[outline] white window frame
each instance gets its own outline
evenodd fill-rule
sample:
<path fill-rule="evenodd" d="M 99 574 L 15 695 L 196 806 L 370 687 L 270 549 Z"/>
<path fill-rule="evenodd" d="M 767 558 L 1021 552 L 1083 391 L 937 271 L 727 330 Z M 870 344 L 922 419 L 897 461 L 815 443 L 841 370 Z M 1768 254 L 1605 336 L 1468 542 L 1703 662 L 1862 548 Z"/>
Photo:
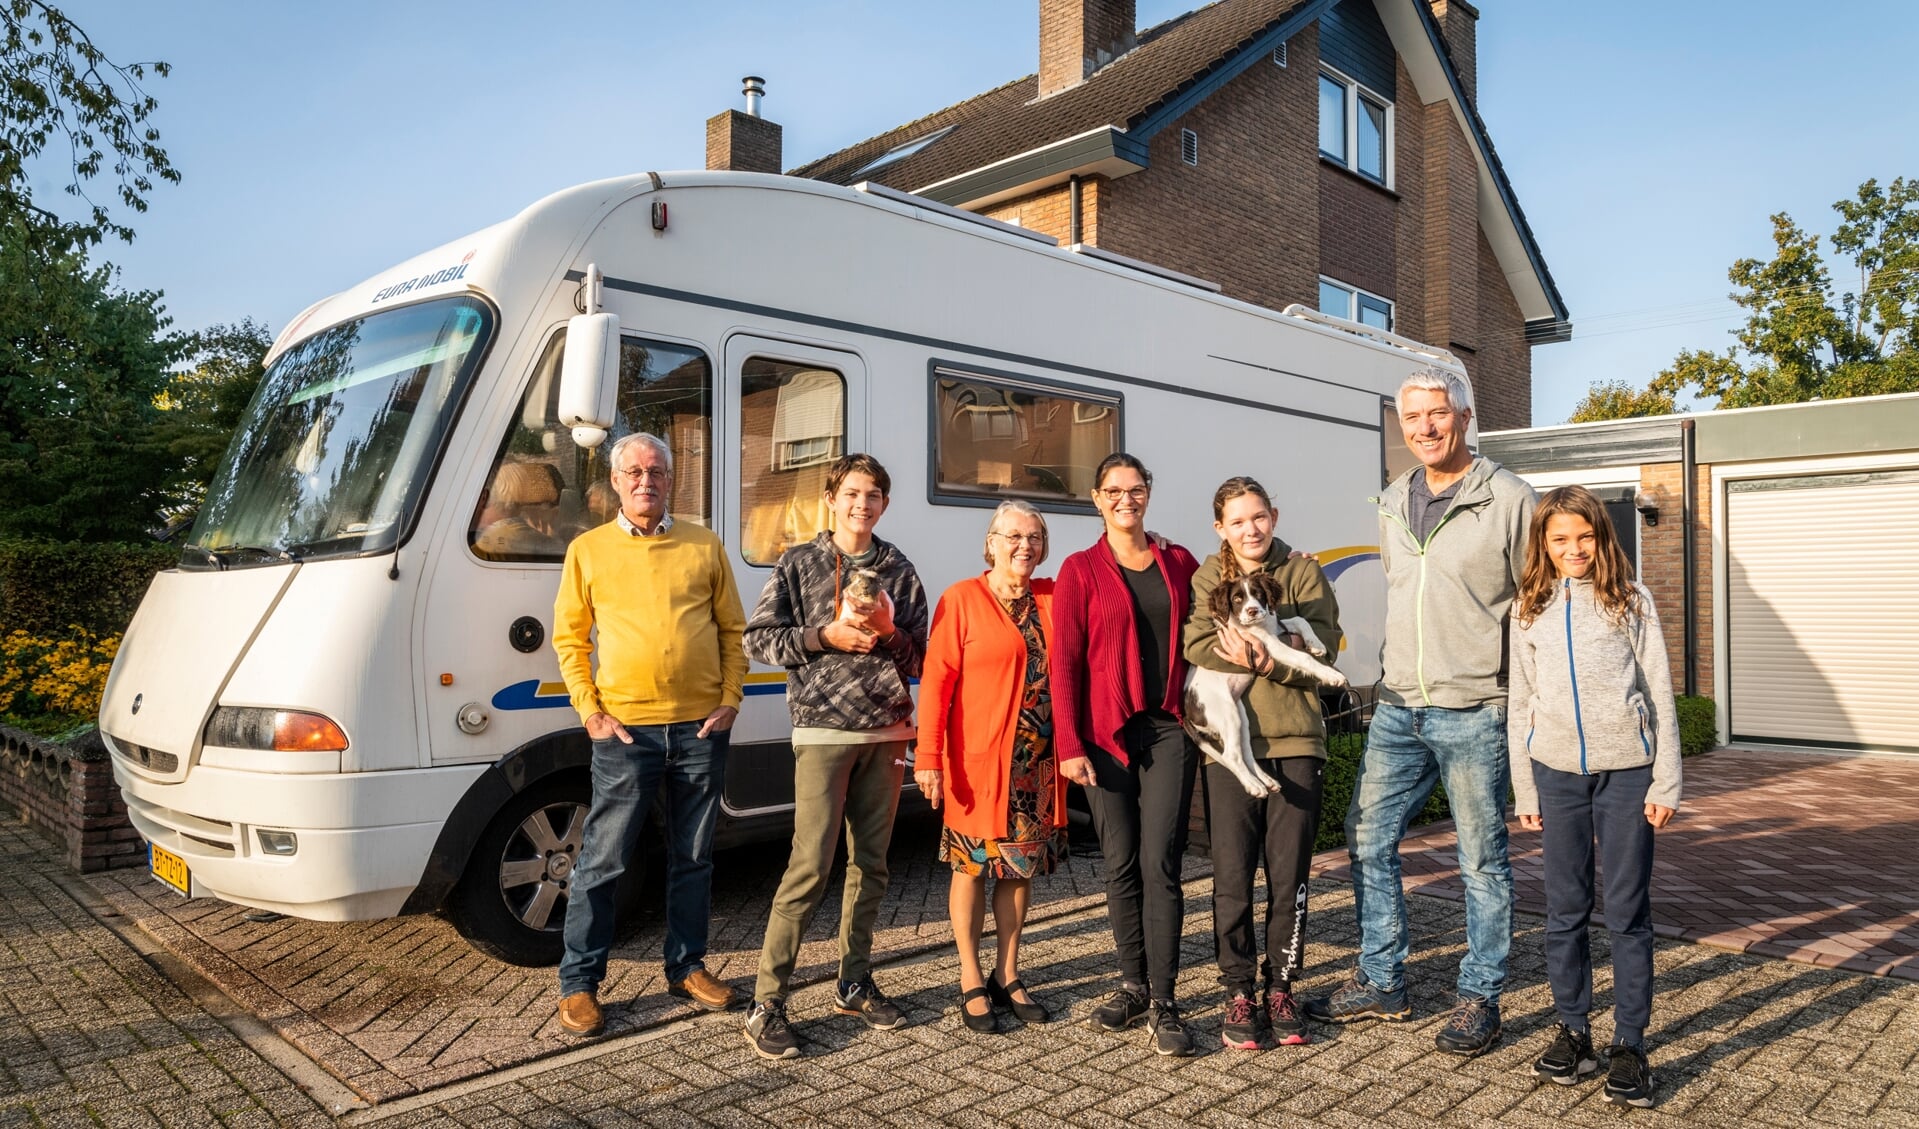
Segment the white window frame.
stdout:
<path fill-rule="evenodd" d="M 1344 115 L 1346 156 L 1342 159 L 1321 149 L 1319 154 L 1327 161 L 1338 164 L 1359 176 L 1392 190 L 1395 184 L 1396 113 L 1393 101 L 1332 67 L 1322 64 L 1320 70 L 1322 75 L 1343 86 L 1345 93 Z M 1362 98 L 1384 108 L 1383 165 L 1383 180 L 1360 168 L 1358 153 L 1359 136 L 1358 123 Z"/>
<path fill-rule="evenodd" d="M 1343 314 L 1323 310 L 1319 311 L 1358 324 L 1364 324 L 1357 315 L 1359 298 L 1363 296 L 1384 305 L 1387 311 L 1389 323 L 1385 328 L 1387 332 L 1396 332 L 1397 317 L 1396 304 L 1393 300 L 1343 281 L 1321 274 L 1318 278 L 1321 286 L 1329 286 L 1345 291 L 1348 295 L 1347 311 Z"/>

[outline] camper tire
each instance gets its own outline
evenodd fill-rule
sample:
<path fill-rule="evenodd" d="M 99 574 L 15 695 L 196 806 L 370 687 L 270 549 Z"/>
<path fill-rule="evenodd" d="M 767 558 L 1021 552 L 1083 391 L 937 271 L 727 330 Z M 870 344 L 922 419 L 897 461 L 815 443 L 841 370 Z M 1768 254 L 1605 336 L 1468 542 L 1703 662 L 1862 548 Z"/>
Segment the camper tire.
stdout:
<path fill-rule="evenodd" d="M 564 951 L 563 933 L 569 884 L 591 798 L 591 780 L 583 773 L 568 773 L 519 792 L 500 809 L 480 837 L 447 904 L 448 915 L 459 933 L 476 949 L 503 962 L 524 967 L 558 965 Z M 630 867 L 620 881 L 615 900 L 619 934 L 625 934 L 636 924 L 646 868 L 643 864 Z M 648 820 L 635 861 L 655 856 L 644 847 L 647 837 L 659 835 L 657 820 Z"/>

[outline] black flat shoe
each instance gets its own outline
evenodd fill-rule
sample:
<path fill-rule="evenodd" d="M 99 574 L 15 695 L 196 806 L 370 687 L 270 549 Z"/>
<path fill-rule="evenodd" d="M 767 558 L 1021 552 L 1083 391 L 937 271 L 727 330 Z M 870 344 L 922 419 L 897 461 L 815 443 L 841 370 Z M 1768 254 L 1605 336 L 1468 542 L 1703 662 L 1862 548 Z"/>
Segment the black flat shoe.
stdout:
<path fill-rule="evenodd" d="M 1016 999 L 1013 993 L 1026 989 L 1022 980 L 1017 978 L 1003 987 L 996 981 L 996 974 L 990 974 L 986 982 L 986 989 L 995 1005 L 1007 1008 L 1021 1021 L 1027 1023 L 1046 1023 L 1050 1018 L 1050 1012 L 1035 999 L 1030 1002 L 1022 1002 Z"/>
<path fill-rule="evenodd" d="M 973 1031 L 981 1033 L 997 1033 L 999 1029 L 998 1020 L 990 1005 L 987 1012 L 982 1015 L 976 1015 L 967 1010 L 967 1004 L 976 999 L 985 998 L 991 1000 L 989 989 L 982 987 L 963 991 L 961 996 L 960 1015 L 966 1026 Z"/>

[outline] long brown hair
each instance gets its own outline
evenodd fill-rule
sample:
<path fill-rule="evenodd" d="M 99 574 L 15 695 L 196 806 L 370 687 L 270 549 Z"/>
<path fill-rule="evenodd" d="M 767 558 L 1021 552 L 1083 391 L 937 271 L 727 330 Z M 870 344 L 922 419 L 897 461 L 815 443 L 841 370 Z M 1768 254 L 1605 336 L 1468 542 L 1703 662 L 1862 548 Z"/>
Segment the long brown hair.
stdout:
<path fill-rule="evenodd" d="M 1258 497 L 1269 511 L 1275 508 L 1265 488 L 1256 480 L 1247 476 L 1236 476 L 1225 480 L 1216 491 L 1213 501 L 1213 510 L 1216 522 L 1222 522 L 1226 505 L 1237 498 L 1250 494 Z M 1223 537 L 1220 543 L 1220 584 L 1222 589 L 1240 576 L 1238 560 L 1229 543 Z"/>
<path fill-rule="evenodd" d="M 1633 583 L 1634 568 L 1621 547 L 1604 504 L 1592 492 L 1580 485 L 1557 487 L 1542 498 L 1532 516 L 1519 591 L 1513 609 L 1513 616 L 1521 625 L 1529 625 L 1552 603 L 1558 583 L 1557 572 L 1550 558 L 1546 541 L 1546 525 L 1553 516 L 1564 514 L 1579 517 L 1590 524 L 1594 532 L 1594 562 L 1588 575 L 1594 587 L 1594 594 L 1604 614 L 1615 623 L 1623 623 L 1627 617 L 1641 613 L 1641 595 Z"/>

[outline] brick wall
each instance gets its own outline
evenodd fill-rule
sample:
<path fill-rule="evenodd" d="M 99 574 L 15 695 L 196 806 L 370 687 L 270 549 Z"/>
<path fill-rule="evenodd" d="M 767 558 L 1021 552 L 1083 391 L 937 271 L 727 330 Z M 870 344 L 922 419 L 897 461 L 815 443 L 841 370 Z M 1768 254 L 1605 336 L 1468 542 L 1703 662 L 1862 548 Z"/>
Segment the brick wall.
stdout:
<path fill-rule="evenodd" d="M 1135 42 L 1136 12 L 1133 0 L 1039 0 L 1039 95 L 1043 98 L 1081 83 L 1087 75 L 1131 48 Z"/>
<path fill-rule="evenodd" d="M 1479 348 L 1465 357 L 1477 397 L 1476 419 L 1482 431 L 1531 427 L 1531 346 L 1524 340 L 1524 319 L 1483 232 L 1477 232 Z"/>
<path fill-rule="evenodd" d="M 1652 596 L 1662 621 L 1675 693 L 1684 692 L 1684 592 L 1682 498 L 1683 466 L 1677 462 L 1642 465 L 1640 490 L 1659 507 L 1660 524 L 1641 529 L 1641 578 Z M 1695 467 L 1696 514 L 1694 528 L 1694 615 L 1697 626 L 1697 693 L 1707 697 L 1713 696 L 1713 611 L 1710 465 Z"/>
<path fill-rule="evenodd" d="M 1318 171 L 1320 242 L 1319 270 L 1322 274 L 1398 302 L 1397 251 L 1397 218 L 1402 206 L 1394 193 L 1328 161 L 1320 160 Z"/>
<path fill-rule="evenodd" d="M 120 866 L 145 865 L 145 844 L 130 824 L 104 749 L 95 738 L 78 748 L 56 745 L 18 730 L 0 726 L 0 799 L 17 809 L 24 821 L 36 826 L 63 846 L 68 867 L 82 874 Z"/>
<path fill-rule="evenodd" d="M 983 209 L 981 214 L 1053 236 L 1064 246 L 1071 244 L 1071 184 L 1065 183 Z M 1081 182 L 1081 215 L 1082 237 L 1089 245 L 1099 245 L 1099 225 L 1102 195 L 1108 182 L 1102 177 L 1090 177 Z"/>
<path fill-rule="evenodd" d="M 706 169 L 775 173 L 782 172 L 782 127 L 775 123 L 730 109 L 707 120 Z"/>

